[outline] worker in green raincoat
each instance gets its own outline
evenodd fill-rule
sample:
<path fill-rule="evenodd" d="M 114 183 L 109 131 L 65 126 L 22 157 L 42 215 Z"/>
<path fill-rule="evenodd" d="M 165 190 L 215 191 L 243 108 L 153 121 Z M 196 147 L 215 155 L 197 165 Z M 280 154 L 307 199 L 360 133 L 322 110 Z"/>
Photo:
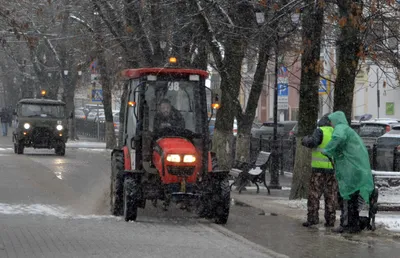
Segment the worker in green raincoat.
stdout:
<path fill-rule="evenodd" d="M 368 152 L 362 140 L 359 136 L 349 125 L 343 111 L 336 111 L 328 116 L 329 119 L 334 129 L 331 140 L 322 152 L 325 155 L 332 159 L 335 167 L 340 196 L 343 200 L 341 207 L 342 210 L 340 227 L 333 231 L 340 232 L 347 231 L 351 233 L 356 233 L 360 231 L 360 223 L 358 207 L 358 201 L 359 195 L 368 204 L 371 193 L 374 189 L 374 185 Z"/>

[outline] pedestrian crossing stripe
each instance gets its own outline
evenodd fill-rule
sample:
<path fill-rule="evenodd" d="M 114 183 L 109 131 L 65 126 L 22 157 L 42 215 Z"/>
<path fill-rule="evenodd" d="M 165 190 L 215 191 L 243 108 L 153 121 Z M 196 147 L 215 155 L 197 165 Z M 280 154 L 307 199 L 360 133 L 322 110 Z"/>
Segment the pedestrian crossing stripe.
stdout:
<path fill-rule="evenodd" d="M 13 148 L 0 148 L 0 151 L 7 150 L 13 150 Z"/>

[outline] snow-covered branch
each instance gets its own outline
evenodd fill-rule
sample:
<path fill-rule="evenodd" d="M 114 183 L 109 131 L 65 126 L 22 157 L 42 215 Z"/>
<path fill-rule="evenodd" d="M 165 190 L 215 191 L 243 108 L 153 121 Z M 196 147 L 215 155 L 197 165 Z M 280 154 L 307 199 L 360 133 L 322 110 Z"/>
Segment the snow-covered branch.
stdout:
<path fill-rule="evenodd" d="M 234 22 L 232 20 L 226 11 L 214 0 L 204 0 L 214 6 L 216 6 L 217 11 L 225 17 L 228 22 L 231 26 L 235 26 Z"/>
<path fill-rule="evenodd" d="M 70 15 L 69 17 L 74 20 L 85 26 L 87 28 L 88 28 L 89 31 L 92 32 L 94 31 L 92 27 L 86 22 L 83 20 L 79 18 L 74 15 Z"/>

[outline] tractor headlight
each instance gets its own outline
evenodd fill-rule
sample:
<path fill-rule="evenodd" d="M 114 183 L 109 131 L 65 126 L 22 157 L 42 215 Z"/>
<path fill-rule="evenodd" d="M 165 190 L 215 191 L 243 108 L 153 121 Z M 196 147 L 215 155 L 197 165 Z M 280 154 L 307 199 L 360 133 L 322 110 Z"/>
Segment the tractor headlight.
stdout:
<path fill-rule="evenodd" d="M 166 160 L 170 162 L 180 162 L 181 160 L 181 159 L 180 155 L 176 154 L 171 154 L 167 155 L 167 156 Z"/>
<path fill-rule="evenodd" d="M 192 163 L 196 161 L 196 157 L 193 155 L 184 155 L 183 162 L 186 163 Z"/>
<path fill-rule="evenodd" d="M 57 124 L 56 129 L 59 131 L 63 130 L 63 126 L 62 125 L 58 125 Z"/>
<path fill-rule="evenodd" d="M 27 131 L 30 127 L 30 124 L 29 123 L 25 123 L 24 126 L 24 127 Z"/>

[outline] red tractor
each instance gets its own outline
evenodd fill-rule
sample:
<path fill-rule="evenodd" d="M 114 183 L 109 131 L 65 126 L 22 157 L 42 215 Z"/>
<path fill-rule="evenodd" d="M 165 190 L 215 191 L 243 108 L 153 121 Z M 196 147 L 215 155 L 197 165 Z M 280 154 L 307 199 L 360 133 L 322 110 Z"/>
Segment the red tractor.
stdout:
<path fill-rule="evenodd" d="M 112 151 L 111 198 L 111 213 L 116 216 L 123 216 L 126 221 L 136 220 L 139 208 L 144 208 L 148 199 L 155 205 L 161 200 L 166 210 L 172 201 L 191 211 L 193 207 L 200 217 L 214 220 L 217 224 L 226 224 L 229 215 L 230 193 L 228 178 L 228 171 L 218 170 L 215 154 L 210 151 L 209 121 L 207 109 L 208 105 L 205 83 L 208 73 L 202 70 L 192 69 L 166 68 L 125 69 L 121 74 L 128 82 L 128 96 L 126 96 L 124 122 L 120 127 L 123 132 L 123 145 L 120 149 L 116 149 Z"/>

